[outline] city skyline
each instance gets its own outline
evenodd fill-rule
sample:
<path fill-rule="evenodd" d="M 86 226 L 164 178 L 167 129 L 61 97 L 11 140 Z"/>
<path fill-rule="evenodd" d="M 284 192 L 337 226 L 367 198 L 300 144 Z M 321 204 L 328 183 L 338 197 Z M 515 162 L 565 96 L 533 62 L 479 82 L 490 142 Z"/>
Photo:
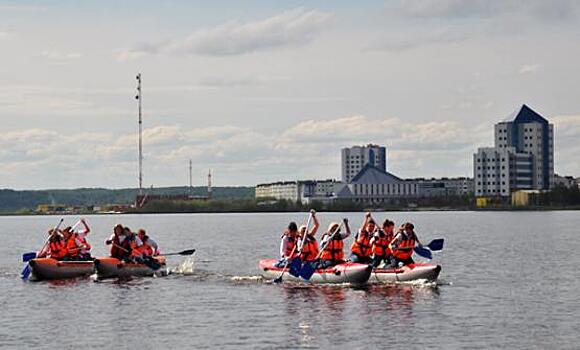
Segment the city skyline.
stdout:
<path fill-rule="evenodd" d="M 214 169 L 216 185 L 251 185 L 283 179 L 340 178 L 340 148 L 374 143 L 388 148 L 389 170 L 404 178 L 473 176 L 472 154 L 481 146 L 494 143 L 492 126 L 526 103 L 554 124 L 556 174 L 580 176 L 579 152 L 580 116 L 575 87 L 580 75 L 574 64 L 580 59 L 580 48 L 569 44 L 580 39 L 579 4 L 572 1 L 529 1 L 524 7 L 520 1 L 419 1 L 307 2 L 292 1 L 265 5 L 251 0 L 224 7 L 225 2 L 125 2 L 114 7 L 108 2 L 78 5 L 58 0 L 49 4 L 26 1 L 0 5 L 0 45 L 5 63 L 0 88 L 0 188 L 31 189 L 91 187 L 137 187 L 137 105 L 134 99 L 136 73 L 143 73 L 144 143 L 144 188 L 188 184 L 188 160 L 193 159 L 194 185 L 203 185 L 208 168 Z"/>

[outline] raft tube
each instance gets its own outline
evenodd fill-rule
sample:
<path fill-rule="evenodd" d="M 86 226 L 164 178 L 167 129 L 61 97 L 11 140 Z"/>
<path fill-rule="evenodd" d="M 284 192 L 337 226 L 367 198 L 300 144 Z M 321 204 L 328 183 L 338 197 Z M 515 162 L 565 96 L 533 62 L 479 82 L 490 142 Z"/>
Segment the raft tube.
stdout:
<path fill-rule="evenodd" d="M 103 257 L 95 258 L 94 262 L 97 274 L 97 278 L 101 279 L 110 278 L 144 277 L 157 276 L 164 276 L 168 274 L 168 271 L 166 267 L 166 260 L 164 256 L 156 256 L 152 257 L 163 266 L 159 270 L 154 270 L 142 263 L 124 262 L 116 258 L 110 257 Z"/>
<path fill-rule="evenodd" d="M 280 268 L 274 265 L 279 261 L 276 259 L 263 259 L 258 262 L 262 277 L 268 280 L 273 280 L 279 277 L 284 270 L 286 270 L 283 279 L 284 281 L 299 282 L 318 284 L 341 284 L 345 283 L 354 284 L 365 284 L 369 279 L 371 272 L 371 268 L 365 264 L 347 262 L 323 269 L 317 269 L 308 282 L 302 278 L 293 276 L 288 273 L 288 269 Z"/>
<path fill-rule="evenodd" d="M 93 261 L 61 261 L 50 258 L 36 258 L 29 261 L 29 264 L 31 269 L 32 279 L 37 281 L 44 280 L 55 280 L 75 278 L 88 276 L 94 273 L 94 265 Z"/>
<path fill-rule="evenodd" d="M 415 263 L 406 265 L 399 268 L 387 268 L 389 269 L 377 268 L 373 269 L 368 283 L 387 283 L 408 282 L 420 280 L 430 281 L 436 281 L 440 273 L 441 269 L 440 265 L 425 263 Z"/>

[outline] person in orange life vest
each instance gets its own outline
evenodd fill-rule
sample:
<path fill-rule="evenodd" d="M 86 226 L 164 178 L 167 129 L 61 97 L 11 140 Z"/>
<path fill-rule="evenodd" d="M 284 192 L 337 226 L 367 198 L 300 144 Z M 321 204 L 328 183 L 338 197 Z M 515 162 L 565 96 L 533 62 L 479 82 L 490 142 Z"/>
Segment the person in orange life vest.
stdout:
<path fill-rule="evenodd" d="M 45 258 L 49 257 L 50 253 L 50 242 L 52 237 L 55 232 L 54 229 L 50 229 L 47 233 L 48 233 L 48 238 L 45 244 L 37 253 L 36 257 L 39 258 Z"/>
<path fill-rule="evenodd" d="M 345 227 L 345 233 L 341 232 L 339 224 L 335 222 L 331 223 L 328 228 L 328 231 L 323 234 L 321 240 L 322 251 L 320 254 L 320 263 L 318 264 L 318 268 L 327 268 L 335 265 L 344 262 L 344 240 L 352 233 L 348 224 L 348 219 L 344 218 L 343 220 Z"/>
<path fill-rule="evenodd" d="M 387 265 L 391 265 L 391 259 L 392 253 L 389 247 L 388 247 L 394 238 L 394 222 L 386 218 L 382 225 L 382 229 L 378 230 L 374 235 L 371 241 L 373 256 L 372 264 L 376 269 L 384 260 Z"/>
<path fill-rule="evenodd" d="M 114 228 L 113 233 L 105 242 L 106 245 L 111 245 L 110 256 L 116 258 L 120 260 L 124 259 L 130 255 L 129 250 L 130 248 L 125 232 L 123 225 L 117 224 Z"/>
<path fill-rule="evenodd" d="M 50 235 L 48 247 L 48 251 L 47 256 L 54 259 L 61 260 L 65 258 L 67 254 L 66 245 L 66 241 L 62 234 L 57 230 L 49 230 Z"/>
<path fill-rule="evenodd" d="M 286 230 L 282 235 L 282 239 L 280 245 L 280 253 L 281 259 L 274 265 L 277 267 L 285 267 L 293 258 L 297 257 L 298 253 L 297 241 L 298 239 L 298 228 L 296 222 L 290 222 Z"/>
<path fill-rule="evenodd" d="M 370 242 L 374 234 L 377 227 L 375 221 L 372 219 L 370 211 L 365 215 L 365 219 L 360 229 L 356 235 L 353 243 L 351 247 L 351 251 L 350 260 L 353 262 L 367 264 L 371 263 L 372 247 Z"/>
<path fill-rule="evenodd" d="M 139 261 L 143 255 L 141 249 L 143 245 L 141 240 L 136 233 L 135 233 L 129 228 L 125 226 L 124 230 L 126 238 L 126 242 L 128 242 L 129 249 L 129 256 L 124 260 L 129 261 Z"/>
<path fill-rule="evenodd" d="M 408 222 L 403 224 L 395 236 L 393 240 L 389 245 L 390 250 L 391 249 L 393 257 L 393 266 L 401 266 L 410 264 L 414 263 L 412 258 L 413 250 L 416 244 L 421 245 L 414 231 L 414 225 Z"/>
<path fill-rule="evenodd" d="M 303 225 L 299 228 L 298 233 L 299 238 L 298 241 L 298 249 L 302 248 L 299 253 L 300 257 L 303 262 L 309 262 L 314 261 L 317 257 L 319 250 L 318 244 L 316 240 L 315 235 L 319 227 L 319 222 L 316 216 L 316 212 L 313 208 L 310 212 L 314 223 L 312 229 L 306 234 L 306 227 L 307 226 Z"/>
<path fill-rule="evenodd" d="M 91 231 L 84 219 L 80 219 L 84 227 L 84 230 L 77 232 L 71 232 L 71 235 L 67 242 L 67 249 L 68 253 L 67 258 L 70 260 L 92 260 L 90 253 L 91 246 L 86 239 L 86 235 Z"/>
<path fill-rule="evenodd" d="M 137 235 L 137 237 L 141 240 L 142 244 L 143 245 L 139 248 L 142 255 L 146 256 L 150 256 L 159 255 L 160 251 L 157 243 L 147 235 L 145 230 L 143 229 L 139 229 Z"/>

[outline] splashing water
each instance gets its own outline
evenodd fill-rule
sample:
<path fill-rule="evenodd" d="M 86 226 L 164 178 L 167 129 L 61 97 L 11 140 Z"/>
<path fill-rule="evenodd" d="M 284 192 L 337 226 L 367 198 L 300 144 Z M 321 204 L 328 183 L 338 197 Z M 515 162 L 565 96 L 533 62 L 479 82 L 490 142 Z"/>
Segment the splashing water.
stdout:
<path fill-rule="evenodd" d="M 188 257 L 175 267 L 171 269 L 171 273 L 176 274 L 189 275 L 194 273 L 194 258 L 192 257 Z"/>

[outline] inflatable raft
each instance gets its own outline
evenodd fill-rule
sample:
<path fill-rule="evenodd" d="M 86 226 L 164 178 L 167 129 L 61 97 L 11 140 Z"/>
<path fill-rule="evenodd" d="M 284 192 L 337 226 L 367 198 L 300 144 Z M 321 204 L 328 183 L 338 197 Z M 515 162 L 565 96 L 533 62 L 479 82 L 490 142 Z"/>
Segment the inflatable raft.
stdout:
<path fill-rule="evenodd" d="M 420 280 L 431 281 L 436 281 L 441 271 L 441 267 L 440 265 L 425 263 L 414 263 L 397 268 L 383 269 L 379 268 L 373 269 L 368 283 L 386 283 L 407 282 Z"/>
<path fill-rule="evenodd" d="M 342 263 L 329 268 L 321 269 L 317 269 L 309 280 L 307 281 L 299 277 L 296 277 L 289 274 L 287 269 L 279 268 L 274 265 L 279 261 L 276 259 L 261 259 L 259 265 L 262 277 L 269 280 L 273 280 L 279 277 L 283 270 L 287 270 L 283 278 L 284 281 L 315 283 L 315 284 L 328 283 L 339 284 L 343 283 L 358 284 L 363 284 L 367 282 L 371 274 L 371 269 L 368 265 L 349 262 Z"/>
<path fill-rule="evenodd" d="M 168 274 L 165 257 L 161 256 L 155 256 L 154 258 L 161 266 L 157 271 L 142 263 L 128 262 L 124 262 L 116 258 L 110 257 L 105 257 L 95 258 L 94 265 L 99 279 L 121 277 L 119 278 L 158 276 L 164 276 Z"/>
<path fill-rule="evenodd" d="M 36 258 L 29 261 L 33 281 L 34 280 L 52 280 L 67 279 L 88 276 L 94 273 L 94 265 L 93 261 L 61 261 L 50 258 Z"/>

